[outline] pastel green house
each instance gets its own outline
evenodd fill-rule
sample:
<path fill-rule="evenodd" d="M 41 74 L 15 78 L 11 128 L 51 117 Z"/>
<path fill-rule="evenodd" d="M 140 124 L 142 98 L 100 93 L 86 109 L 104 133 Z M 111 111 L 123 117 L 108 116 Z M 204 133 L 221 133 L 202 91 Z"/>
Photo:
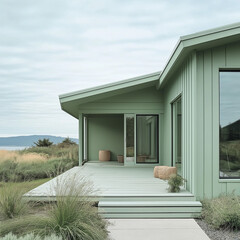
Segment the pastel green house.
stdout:
<path fill-rule="evenodd" d="M 79 120 L 79 164 L 98 162 L 98 150 L 111 150 L 111 162 L 117 163 L 117 155 L 124 155 L 124 167 L 139 167 L 144 168 L 157 165 L 177 166 L 179 174 L 187 180 L 186 189 L 198 199 L 215 197 L 222 193 L 229 193 L 233 191 L 240 194 L 240 59 L 240 23 L 238 23 L 181 37 L 166 65 L 162 71 L 102 86 L 60 95 L 60 101 L 62 109 Z"/>

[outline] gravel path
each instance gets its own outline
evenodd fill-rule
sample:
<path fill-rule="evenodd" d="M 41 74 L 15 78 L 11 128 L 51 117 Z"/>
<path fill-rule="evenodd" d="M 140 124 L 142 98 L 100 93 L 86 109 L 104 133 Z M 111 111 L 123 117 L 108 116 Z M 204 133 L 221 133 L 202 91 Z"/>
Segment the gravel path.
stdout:
<path fill-rule="evenodd" d="M 212 228 L 206 223 L 203 220 L 199 219 L 195 219 L 195 220 L 198 224 L 208 236 L 211 240 L 240 240 L 240 231 L 234 232 L 236 231 L 230 231 L 216 230 Z"/>

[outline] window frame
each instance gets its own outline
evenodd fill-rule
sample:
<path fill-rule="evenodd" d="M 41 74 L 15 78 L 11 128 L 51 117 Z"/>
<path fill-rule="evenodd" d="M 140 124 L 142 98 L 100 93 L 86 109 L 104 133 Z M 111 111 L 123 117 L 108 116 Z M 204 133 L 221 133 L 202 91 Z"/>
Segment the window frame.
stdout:
<path fill-rule="evenodd" d="M 174 147 L 174 104 L 180 100 L 181 99 L 182 101 L 182 93 L 181 93 L 170 102 L 171 108 L 171 166 L 175 166 L 174 157 L 174 150 L 175 152 Z M 183 127 L 183 126 L 184 125 L 180 126 Z"/>
<path fill-rule="evenodd" d="M 220 165 L 220 137 L 221 139 L 220 130 L 220 123 L 221 117 L 220 119 L 221 111 L 221 103 L 220 105 L 221 96 L 220 92 L 221 90 L 220 85 L 221 87 L 221 82 L 220 73 L 223 72 L 239 72 L 240 74 L 240 69 L 238 68 L 219 68 L 218 75 L 218 97 L 219 105 L 218 103 L 219 111 L 219 115 L 218 117 L 219 121 L 219 125 L 218 129 L 219 133 L 218 142 L 218 166 L 219 182 L 230 182 L 234 181 L 239 182 L 240 180 L 240 176 L 238 177 L 226 177 L 220 176 L 220 170 L 221 172 Z"/>

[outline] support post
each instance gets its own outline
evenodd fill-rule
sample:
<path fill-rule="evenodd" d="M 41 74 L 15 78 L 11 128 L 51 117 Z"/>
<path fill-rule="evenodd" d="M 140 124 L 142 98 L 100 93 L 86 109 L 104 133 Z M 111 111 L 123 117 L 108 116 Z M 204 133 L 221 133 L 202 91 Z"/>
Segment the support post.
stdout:
<path fill-rule="evenodd" d="M 88 128 L 87 123 L 88 125 L 87 121 L 88 121 L 86 116 L 84 116 L 83 119 L 83 150 L 84 148 L 83 153 L 83 160 L 86 161 L 88 160 L 88 138 L 87 140 L 88 134 Z"/>
<path fill-rule="evenodd" d="M 81 112 L 79 115 L 79 166 L 81 166 L 83 161 L 83 115 Z"/>

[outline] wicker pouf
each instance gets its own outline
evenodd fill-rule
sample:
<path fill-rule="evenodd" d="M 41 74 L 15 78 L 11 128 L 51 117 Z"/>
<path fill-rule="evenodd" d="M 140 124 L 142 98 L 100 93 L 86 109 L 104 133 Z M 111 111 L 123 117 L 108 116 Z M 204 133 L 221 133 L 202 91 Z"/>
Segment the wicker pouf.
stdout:
<path fill-rule="evenodd" d="M 99 161 L 110 161 L 110 151 L 108 150 L 99 150 Z"/>
<path fill-rule="evenodd" d="M 177 169 L 176 167 L 160 166 L 156 166 L 154 169 L 154 176 L 155 178 L 159 178 L 164 180 L 168 180 L 171 175 L 173 174 L 177 174 Z"/>

